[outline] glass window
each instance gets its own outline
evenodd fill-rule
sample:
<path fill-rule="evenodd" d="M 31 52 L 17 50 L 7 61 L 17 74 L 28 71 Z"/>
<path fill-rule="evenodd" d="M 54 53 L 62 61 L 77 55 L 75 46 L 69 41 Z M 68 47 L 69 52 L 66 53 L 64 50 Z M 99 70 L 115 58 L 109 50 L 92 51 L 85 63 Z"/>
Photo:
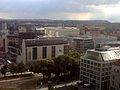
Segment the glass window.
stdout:
<path fill-rule="evenodd" d="M 114 81 L 115 78 L 113 74 L 112 78 Z"/>
<path fill-rule="evenodd" d="M 34 48 L 32 49 L 33 53 L 32 51 L 33 59 L 37 59 L 37 48 Z"/>
<path fill-rule="evenodd" d="M 52 46 L 51 49 L 51 57 L 55 57 L 55 46 Z"/>
<path fill-rule="evenodd" d="M 47 47 L 43 47 L 43 58 L 47 58 Z"/>
<path fill-rule="evenodd" d="M 114 81 L 112 81 L 112 85 L 114 86 Z"/>
<path fill-rule="evenodd" d="M 116 71 L 119 72 L 119 70 Z"/>

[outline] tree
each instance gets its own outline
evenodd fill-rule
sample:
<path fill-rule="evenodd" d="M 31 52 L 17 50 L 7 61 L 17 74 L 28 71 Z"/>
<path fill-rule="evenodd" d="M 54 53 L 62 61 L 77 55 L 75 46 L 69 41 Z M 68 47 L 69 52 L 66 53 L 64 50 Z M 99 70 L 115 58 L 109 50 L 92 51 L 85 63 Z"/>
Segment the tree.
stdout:
<path fill-rule="evenodd" d="M 7 71 L 7 66 L 5 65 L 1 68 L 1 72 L 5 77 L 5 75 Z"/>
<path fill-rule="evenodd" d="M 23 74 L 21 73 L 25 71 L 25 66 L 23 62 L 22 62 L 18 64 L 17 68 L 17 72 Z"/>
<path fill-rule="evenodd" d="M 71 57 L 76 59 L 80 59 L 80 58 L 83 54 L 84 53 L 79 53 L 75 51 L 71 51 L 66 54 L 67 55 Z"/>
<path fill-rule="evenodd" d="M 37 63 L 39 63 L 39 73 L 42 73 L 43 77 L 43 81 L 45 78 L 45 76 L 48 76 L 48 70 L 47 66 L 48 64 L 47 60 L 41 60 Z"/>
<path fill-rule="evenodd" d="M 11 63 L 10 67 L 10 71 L 12 74 L 17 73 L 17 65 L 15 63 Z"/>
<path fill-rule="evenodd" d="M 48 85 L 48 90 L 54 90 L 53 86 L 50 82 Z"/>
<path fill-rule="evenodd" d="M 54 73 L 58 76 L 64 74 L 68 74 L 69 73 L 68 68 L 69 65 L 71 65 L 71 58 L 69 56 L 65 55 L 62 55 L 58 56 L 58 57 L 54 59 L 54 64 L 55 68 L 54 66 L 55 70 Z"/>
<path fill-rule="evenodd" d="M 75 75 L 79 76 L 79 68 L 80 70 L 79 66 L 80 58 L 78 60 L 78 54 L 77 56 L 73 54 L 71 55 L 67 54 L 66 55 L 62 55 L 57 57 L 57 58 L 54 59 L 54 64 L 55 68 L 54 66 L 55 69 L 54 74 L 55 72 L 56 76 L 65 75 L 69 75 L 69 74 L 73 76 Z M 73 58 L 72 56 L 73 55 Z"/>
<path fill-rule="evenodd" d="M 29 64 L 29 67 L 28 67 L 30 71 L 35 73 L 39 73 L 39 69 L 40 69 L 39 63 L 35 62 L 31 63 L 33 64 Z"/>
<path fill-rule="evenodd" d="M 47 63 L 48 73 L 48 77 L 50 80 L 51 76 L 52 72 L 53 73 L 55 68 L 54 67 L 54 61 L 49 59 L 48 61 L 47 59 Z"/>

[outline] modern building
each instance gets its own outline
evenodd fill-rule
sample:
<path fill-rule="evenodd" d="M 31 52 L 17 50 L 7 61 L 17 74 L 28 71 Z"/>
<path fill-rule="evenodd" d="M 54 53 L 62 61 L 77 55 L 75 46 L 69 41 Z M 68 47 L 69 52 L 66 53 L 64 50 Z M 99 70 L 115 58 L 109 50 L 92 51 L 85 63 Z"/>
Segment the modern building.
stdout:
<path fill-rule="evenodd" d="M 115 62 L 115 61 L 120 59 L 120 48 L 116 47 L 117 48 L 113 48 L 105 47 L 107 48 L 95 49 L 87 50 L 85 55 L 81 58 L 80 65 L 80 80 L 85 81 L 83 82 L 89 83 L 92 87 L 93 85 L 94 90 L 109 90 L 110 74 L 112 66 L 112 63 Z"/>
<path fill-rule="evenodd" d="M 96 47 L 97 48 L 101 48 L 105 46 L 118 47 L 120 47 L 120 41 L 112 41 L 110 42 L 106 42 L 97 44 Z"/>
<path fill-rule="evenodd" d="M 120 60 L 116 61 L 112 66 L 112 69 L 110 79 L 110 90 L 120 90 Z"/>
<path fill-rule="evenodd" d="M 85 37 L 87 36 L 83 37 L 75 37 L 73 38 L 74 46 L 74 47 L 77 52 L 84 52 L 88 49 L 93 49 L 94 47 L 94 40 L 90 37 Z"/>
<path fill-rule="evenodd" d="M 60 36 L 78 36 L 79 34 L 79 29 L 76 27 L 45 27 L 46 32 L 48 35 L 50 31 L 51 33 L 51 35 L 55 35 L 56 33 L 56 31 L 59 35 Z"/>
<path fill-rule="evenodd" d="M 92 36 L 94 40 L 95 45 L 96 45 L 100 43 L 104 43 L 117 41 L 117 37 L 113 36 L 106 35 L 100 34 L 98 35 L 96 35 Z"/>
<path fill-rule="evenodd" d="M 69 45 L 67 41 L 59 37 L 60 38 L 52 37 L 47 38 L 49 37 L 45 38 L 33 39 L 24 39 L 22 45 L 22 50 L 21 57 L 18 59 L 22 59 L 18 61 L 23 61 L 25 64 L 30 62 L 49 59 L 56 57 L 60 55 L 62 55 L 68 52 L 69 48 Z"/>

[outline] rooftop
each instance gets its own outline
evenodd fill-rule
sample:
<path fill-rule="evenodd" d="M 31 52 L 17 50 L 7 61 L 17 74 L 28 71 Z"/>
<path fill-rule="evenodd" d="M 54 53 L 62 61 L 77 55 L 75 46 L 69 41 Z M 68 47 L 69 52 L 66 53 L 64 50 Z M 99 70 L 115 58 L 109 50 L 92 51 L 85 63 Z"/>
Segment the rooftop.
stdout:
<path fill-rule="evenodd" d="M 57 45 L 64 44 L 68 44 L 68 43 L 65 39 L 61 38 L 57 38 L 53 37 L 55 38 L 49 37 L 51 38 L 47 38 L 33 39 L 26 39 L 25 42 L 26 46 L 39 46 L 52 45 Z"/>
<path fill-rule="evenodd" d="M 120 59 L 120 48 L 111 48 L 107 50 L 97 50 L 93 49 L 91 50 L 87 50 L 86 54 L 86 58 L 89 59 L 100 61 L 107 61 L 116 60 Z"/>

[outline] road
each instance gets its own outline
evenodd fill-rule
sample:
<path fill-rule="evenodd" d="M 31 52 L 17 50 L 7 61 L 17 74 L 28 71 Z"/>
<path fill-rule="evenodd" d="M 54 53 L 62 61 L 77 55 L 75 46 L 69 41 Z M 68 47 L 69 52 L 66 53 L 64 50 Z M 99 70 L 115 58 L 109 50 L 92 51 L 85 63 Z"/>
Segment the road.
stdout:
<path fill-rule="evenodd" d="M 4 80 L 0 81 L 0 87 L 13 88 L 19 88 L 19 86 L 24 85 L 25 87 L 24 83 L 29 82 L 34 80 L 34 81 L 38 79 L 38 78 L 42 78 L 42 75 L 38 74 L 40 75 L 35 75 L 34 77 L 30 77 L 20 78 L 14 79 Z M 30 87 L 32 87 L 31 85 Z M 36 83 L 36 82 L 35 81 L 35 83 Z M 35 88 L 35 85 L 34 86 Z"/>
<path fill-rule="evenodd" d="M 69 90 L 70 89 L 70 85 L 71 87 L 73 84 L 73 86 L 77 84 L 78 81 L 74 81 L 72 82 L 67 83 L 56 85 L 54 86 L 55 90 Z M 80 87 L 79 90 L 89 90 L 91 89 Z M 48 87 L 44 87 L 46 88 L 36 89 L 39 90 L 48 90 Z"/>

